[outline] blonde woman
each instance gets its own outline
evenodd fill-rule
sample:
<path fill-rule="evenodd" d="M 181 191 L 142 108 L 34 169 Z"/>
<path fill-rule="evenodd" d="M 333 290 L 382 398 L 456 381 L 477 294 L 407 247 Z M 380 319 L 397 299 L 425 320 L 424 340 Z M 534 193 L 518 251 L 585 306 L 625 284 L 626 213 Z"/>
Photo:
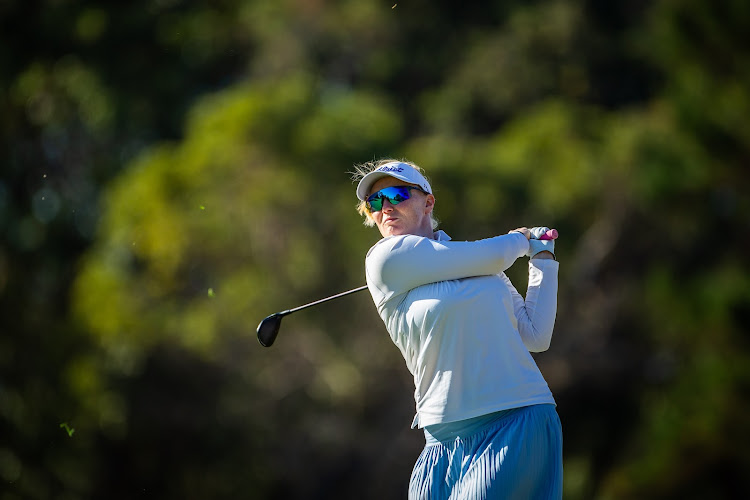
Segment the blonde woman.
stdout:
<path fill-rule="evenodd" d="M 409 499 L 559 499 L 562 495 L 562 432 L 552 393 L 530 354 L 549 348 L 556 314 L 558 262 L 554 259 L 554 241 L 535 240 L 548 228 L 518 228 L 510 233 L 476 241 L 454 241 L 438 228 L 434 212 L 436 200 L 431 187 L 421 168 L 407 161 L 385 160 L 356 166 L 358 209 L 365 218 L 365 225 L 377 226 L 383 238 L 370 249 L 365 260 L 368 289 L 394 343 L 400 350 L 414 379 L 416 414 L 411 427 L 424 429 L 426 444 L 412 471 L 409 487 Z M 524 299 L 503 272 L 523 255 L 530 256 L 528 288 Z"/>

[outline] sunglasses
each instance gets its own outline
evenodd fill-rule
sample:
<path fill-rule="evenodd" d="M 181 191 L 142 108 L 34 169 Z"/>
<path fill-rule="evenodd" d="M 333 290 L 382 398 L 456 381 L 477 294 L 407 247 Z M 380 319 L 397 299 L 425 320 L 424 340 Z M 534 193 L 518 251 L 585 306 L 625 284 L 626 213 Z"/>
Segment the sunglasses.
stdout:
<path fill-rule="evenodd" d="M 387 187 L 376 192 L 369 196 L 366 201 L 366 207 L 370 212 L 374 212 L 382 210 L 384 200 L 388 200 L 391 205 L 396 205 L 410 198 L 410 191 L 413 189 L 426 193 L 425 191 L 417 187 L 411 186 L 394 186 L 390 187 Z"/>

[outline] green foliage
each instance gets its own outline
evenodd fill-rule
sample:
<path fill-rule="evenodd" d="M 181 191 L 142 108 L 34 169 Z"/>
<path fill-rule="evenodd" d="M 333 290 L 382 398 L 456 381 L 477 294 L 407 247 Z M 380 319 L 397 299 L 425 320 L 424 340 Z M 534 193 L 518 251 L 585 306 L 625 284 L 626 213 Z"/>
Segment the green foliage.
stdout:
<path fill-rule="evenodd" d="M 92 386 L 85 381 L 136 375 L 144 371 L 150 351 L 161 345 L 180 346 L 200 358 L 222 366 L 244 379 L 253 398 L 270 405 L 300 384 L 284 364 L 255 349 L 254 328 L 258 321 L 275 309 L 305 302 L 321 290 L 321 281 L 338 290 L 352 286 L 362 279 L 361 257 L 374 236 L 359 240 L 356 251 L 334 251 L 361 225 L 351 199 L 351 189 L 342 169 L 337 169 L 338 183 L 320 182 L 332 173 L 332 163 L 319 166 L 325 158 L 360 155 L 395 139 L 398 121 L 387 103 L 360 91 L 332 97 L 317 90 L 313 79 L 301 77 L 274 84 L 246 85 L 209 97 L 194 108 L 182 143 L 158 145 L 146 151 L 110 185 L 98 239 L 84 260 L 73 289 L 73 303 L 78 319 L 94 336 L 104 355 L 86 375 L 76 377 L 81 396 L 99 393 L 98 403 L 90 408 L 100 421 L 111 422 L 108 432 L 117 435 L 117 423 L 127 420 L 128 407 L 102 403 L 113 390 L 106 385 Z M 357 321 L 351 308 L 335 309 L 327 328 L 302 328 L 304 338 L 295 340 L 293 321 L 280 342 L 289 353 L 306 360 L 306 399 L 344 405 L 351 399 L 355 409 L 362 405 L 363 380 L 348 351 L 361 335 L 350 327 Z M 285 418 L 276 417 L 271 433 L 278 436 Z M 257 484 L 263 471 L 250 468 L 250 475 Z M 345 138 L 339 130 L 363 131 Z M 260 419 L 245 431 L 259 432 Z M 363 129 L 361 116 L 372 117 Z M 307 157 L 316 169 L 302 163 Z M 237 345 L 245 354 L 237 359 Z M 368 115 L 368 104 L 378 102 Z M 271 485 L 277 476 L 267 473 Z"/>
<path fill-rule="evenodd" d="M 750 456 L 739 444 L 747 440 L 750 276 L 745 255 L 750 231 L 747 162 L 750 140 L 744 120 L 750 111 L 746 2 L 663 1 L 653 5 L 559 1 L 458 4 L 454 2 L 226 2 L 161 2 L 110 6 L 46 2 L 38 8 L 17 2 L 1 6 L 4 44 L 0 44 L 0 142 L 5 170 L 0 184 L 0 427 L 7 439 L 0 443 L 1 498 L 238 498 L 403 498 L 409 472 L 422 443 L 419 433 L 407 430 L 412 410 L 410 379 L 365 293 L 284 318 L 281 336 L 272 350 L 258 347 L 253 329 L 265 315 L 362 284 L 364 253 L 379 236 L 360 222 L 348 173 L 353 164 L 381 157 L 405 157 L 423 166 L 432 180 L 442 227 L 457 240 L 486 237 L 523 225 L 552 225 L 562 233 L 556 247 L 561 266 L 560 304 L 552 349 L 535 357 L 556 396 L 565 431 L 565 498 L 693 498 L 738 496 Z M 526 269 L 519 263 L 508 272 L 522 291 Z"/>
<path fill-rule="evenodd" d="M 334 199 L 350 194 L 346 182 L 318 187 L 317 183 L 323 174 L 290 165 L 309 157 L 312 165 L 331 157 L 352 156 L 393 141 L 398 122 L 384 101 L 368 110 L 372 98 L 364 93 L 334 96 L 316 93 L 310 78 L 290 79 L 277 85 L 246 86 L 205 99 L 191 116 L 183 144 L 158 146 L 145 153 L 112 184 L 98 241 L 86 261 L 75 286 L 74 299 L 79 316 L 99 337 L 107 352 L 131 355 L 133 350 L 146 351 L 155 344 L 170 341 L 208 353 L 216 350 L 217 337 L 222 330 L 242 331 L 243 337 L 252 321 L 278 301 L 283 290 L 308 290 L 322 278 L 325 248 L 316 229 Z M 207 300 L 207 289 L 216 290 L 216 300 Z M 358 223 L 353 211 L 349 211 L 349 226 Z M 336 236 L 346 234 L 339 226 Z"/>

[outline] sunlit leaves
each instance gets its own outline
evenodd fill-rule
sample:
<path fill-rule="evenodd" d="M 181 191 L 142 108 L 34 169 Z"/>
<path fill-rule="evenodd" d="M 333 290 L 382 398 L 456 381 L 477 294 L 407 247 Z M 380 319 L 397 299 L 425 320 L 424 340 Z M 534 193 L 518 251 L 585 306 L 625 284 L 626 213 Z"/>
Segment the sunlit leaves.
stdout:
<path fill-rule="evenodd" d="M 494 139 L 490 147 L 490 168 L 498 171 L 502 177 L 514 183 L 522 182 L 527 186 L 529 198 L 542 216 L 551 216 L 555 213 L 568 212 L 587 198 L 595 197 L 602 188 L 602 181 L 607 165 L 596 165 L 597 148 L 594 135 L 590 129 L 597 117 L 580 109 L 569 107 L 559 102 L 551 102 L 528 112 L 505 128 Z"/>
<path fill-rule="evenodd" d="M 587 77 L 573 53 L 583 22 L 578 6 L 570 2 L 546 2 L 542 4 L 517 9 L 502 28 L 475 35 L 482 43 L 469 43 L 462 56 L 451 69 L 446 83 L 433 91 L 424 94 L 422 106 L 426 120 L 435 130 L 461 132 L 474 129 L 476 116 L 491 115 L 495 120 L 512 115 L 542 101 L 549 95 L 564 95 L 576 97 L 585 93 L 588 86 Z"/>
<path fill-rule="evenodd" d="M 124 347 L 135 354 L 160 341 L 177 342 L 212 358 L 220 349 L 221 337 L 238 332 L 246 336 L 276 297 L 286 297 L 290 291 L 317 287 L 326 266 L 326 254 L 334 255 L 319 235 L 330 232 L 336 221 L 327 215 L 331 205 L 338 206 L 343 194 L 351 198 L 346 171 L 351 165 L 340 161 L 393 143 L 400 133 L 400 121 L 384 100 L 361 92 L 320 93 L 313 79 L 300 76 L 275 85 L 242 85 L 203 100 L 192 113 L 184 143 L 155 146 L 140 156 L 111 186 L 98 242 L 88 257 L 76 285 L 76 304 L 81 318 L 96 332 L 103 347 L 115 354 Z M 336 186 L 321 182 L 327 175 L 338 178 Z M 358 224 L 357 216 L 351 211 L 348 224 Z M 345 232 L 337 232 L 331 237 L 342 238 Z M 327 157 L 338 162 L 320 163 Z M 350 256 L 353 263 L 362 259 Z"/>
<path fill-rule="evenodd" d="M 376 154 L 384 154 L 395 145 L 402 133 L 401 118 L 386 100 L 369 94 L 352 93 L 346 89 L 328 88 L 323 91 L 320 104 L 313 115 L 301 123 L 297 139 L 296 148 L 301 157 L 308 156 L 318 161 L 335 158 L 357 160 L 357 154 L 363 151 L 371 151 Z M 334 129 L 337 133 L 331 134 Z"/>

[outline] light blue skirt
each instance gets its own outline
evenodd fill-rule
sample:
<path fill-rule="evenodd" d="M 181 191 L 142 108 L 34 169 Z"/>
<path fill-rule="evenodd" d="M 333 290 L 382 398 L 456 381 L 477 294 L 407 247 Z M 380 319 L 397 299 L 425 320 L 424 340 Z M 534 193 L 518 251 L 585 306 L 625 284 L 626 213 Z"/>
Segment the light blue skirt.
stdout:
<path fill-rule="evenodd" d="M 554 405 L 543 404 L 502 411 L 466 420 L 425 427 L 426 445 L 414 467 L 409 486 L 409 500 L 423 500 L 558 499 L 562 498 L 562 433 L 561 424 Z"/>

